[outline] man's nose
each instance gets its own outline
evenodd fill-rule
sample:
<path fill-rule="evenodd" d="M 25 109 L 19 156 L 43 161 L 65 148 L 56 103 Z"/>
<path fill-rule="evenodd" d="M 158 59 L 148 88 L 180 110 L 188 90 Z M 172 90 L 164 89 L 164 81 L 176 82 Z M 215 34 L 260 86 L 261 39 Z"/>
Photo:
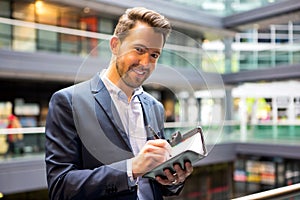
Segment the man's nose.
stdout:
<path fill-rule="evenodd" d="M 146 67 L 149 66 L 150 62 L 150 54 L 148 53 L 143 54 L 140 58 L 140 64 Z"/>

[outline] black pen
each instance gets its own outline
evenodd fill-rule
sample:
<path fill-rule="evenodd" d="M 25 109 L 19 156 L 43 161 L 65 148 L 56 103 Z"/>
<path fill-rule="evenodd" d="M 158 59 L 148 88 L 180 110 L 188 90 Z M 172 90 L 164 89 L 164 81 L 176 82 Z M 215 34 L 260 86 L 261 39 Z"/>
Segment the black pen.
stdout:
<path fill-rule="evenodd" d="M 161 139 L 157 133 L 155 131 L 149 124 L 148 127 L 155 139 Z M 169 157 L 172 157 L 172 155 L 169 150 Z M 170 143 L 168 140 L 166 141 L 169 143 Z"/>
<path fill-rule="evenodd" d="M 149 124 L 148 127 L 149 129 L 153 135 L 155 139 L 161 139 L 157 133 L 155 131 Z"/>
<path fill-rule="evenodd" d="M 154 129 L 149 125 L 148 126 L 148 127 L 152 134 L 155 139 L 163 139 L 157 134 L 159 133 L 156 133 Z M 171 142 L 167 139 L 167 141 L 170 145 L 171 143 L 171 147 L 172 146 Z"/>

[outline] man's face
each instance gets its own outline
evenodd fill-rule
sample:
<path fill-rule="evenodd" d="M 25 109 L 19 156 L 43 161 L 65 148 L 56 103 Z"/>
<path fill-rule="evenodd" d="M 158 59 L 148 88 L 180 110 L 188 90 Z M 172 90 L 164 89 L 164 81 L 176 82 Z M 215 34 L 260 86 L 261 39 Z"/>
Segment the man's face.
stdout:
<path fill-rule="evenodd" d="M 163 35 L 160 33 L 154 31 L 151 27 L 146 24 L 142 23 L 137 23 L 133 30 L 132 28 L 126 37 L 119 45 L 116 57 L 116 65 L 117 71 L 121 79 L 119 84 L 125 84 L 126 87 L 135 88 L 141 86 L 144 81 L 149 77 L 155 68 L 163 46 Z"/>

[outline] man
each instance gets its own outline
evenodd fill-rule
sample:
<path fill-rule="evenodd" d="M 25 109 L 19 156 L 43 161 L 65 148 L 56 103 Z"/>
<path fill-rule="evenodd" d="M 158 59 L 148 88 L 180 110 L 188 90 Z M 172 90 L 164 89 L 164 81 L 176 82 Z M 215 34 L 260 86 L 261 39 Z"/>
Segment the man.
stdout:
<path fill-rule="evenodd" d="M 149 129 L 154 130 L 159 137 L 163 138 L 163 130 L 164 110 L 161 104 L 142 89 L 141 85 L 151 74 L 155 68 L 166 39 L 171 29 L 168 21 L 158 13 L 144 8 L 127 9 L 125 14 L 120 18 L 110 42 L 112 57 L 109 66 L 105 72 L 96 75 L 90 80 L 56 92 L 51 99 L 46 124 L 46 156 L 47 176 L 50 199 L 126 199 L 161 200 L 164 196 L 177 195 L 182 190 L 184 181 L 191 173 L 193 169 L 190 163 L 186 161 L 185 166 L 174 165 L 175 172 L 168 169 L 164 170 L 165 176 L 157 176 L 155 180 L 143 178 L 144 174 L 165 161 L 170 154 L 170 146 L 164 139 L 156 139 Z"/>

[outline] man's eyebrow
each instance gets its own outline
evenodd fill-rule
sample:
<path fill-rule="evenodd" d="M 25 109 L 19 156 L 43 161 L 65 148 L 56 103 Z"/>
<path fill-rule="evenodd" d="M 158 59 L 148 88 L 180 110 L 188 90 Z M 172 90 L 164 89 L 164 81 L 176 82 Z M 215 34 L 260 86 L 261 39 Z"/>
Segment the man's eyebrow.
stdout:
<path fill-rule="evenodd" d="M 161 55 L 161 51 L 157 50 L 154 51 L 154 52 L 160 55 Z"/>
<path fill-rule="evenodd" d="M 139 44 L 135 44 L 134 46 L 138 46 L 146 49 L 146 50 L 153 49 L 153 48 L 145 46 L 145 45 L 138 43 Z M 155 47 L 154 52 L 160 54 L 161 54 L 160 48 L 158 51 Z"/>
<path fill-rule="evenodd" d="M 142 44 L 138 43 L 133 45 L 136 46 L 144 48 L 147 50 L 150 49 L 148 47 Z"/>

